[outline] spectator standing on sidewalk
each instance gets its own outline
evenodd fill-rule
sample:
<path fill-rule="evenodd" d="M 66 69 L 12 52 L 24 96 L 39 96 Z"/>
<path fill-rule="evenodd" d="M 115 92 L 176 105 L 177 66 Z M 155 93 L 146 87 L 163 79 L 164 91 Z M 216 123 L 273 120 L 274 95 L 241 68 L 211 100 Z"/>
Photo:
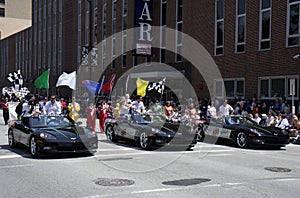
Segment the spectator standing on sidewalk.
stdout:
<path fill-rule="evenodd" d="M 106 98 L 103 98 L 97 109 L 98 113 L 99 122 L 100 128 L 100 132 L 103 133 L 104 133 L 104 125 L 105 121 L 108 116 L 108 112 L 110 108 L 109 104 L 107 102 Z"/>
<path fill-rule="evenodd" d="M 68 106 L 69 115 L 76 123 L 79 117 L 80 106 L 79 103 L 76 102 L 75 98 L 74 96 Z"/>
<path fill-rule="evenodd" d="M 231 115 L 234 111 L 233 107 L 232 106 L 228 104 L 228 100 L 225 100 L 221 106 L 220 105 L 219 110 L 220 116 L 226 116 Z"/>
<path fill-rule="evenodd" d="M 5 124 L 6 125 L 8 124 L 9 116 L 9 107 L 8 100 L 7 98 L 3 98 L 3 99 L 1 103 L 3 111 L 3 116 Z"/>
<path fill-rule="evenodd" d="M 89 103 L 91 104 L 87 107 L 87 114 L 86 127 L 92 129 L 95 133 L 96 131 L 96 111 L 97 111 L 93 103 Z"/>

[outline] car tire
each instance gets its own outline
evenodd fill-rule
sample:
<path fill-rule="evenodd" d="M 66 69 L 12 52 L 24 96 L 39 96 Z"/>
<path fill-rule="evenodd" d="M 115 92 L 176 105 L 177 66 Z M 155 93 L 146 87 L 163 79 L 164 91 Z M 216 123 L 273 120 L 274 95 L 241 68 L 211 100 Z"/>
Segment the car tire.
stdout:
<path fill-rule="evenodd" d="M 39 156 L 38 145 L 38 144 L 35 137 L 33 135 L 30 139 L 29 148 L 30 146 L 29 150 L 30 148 L 30 152 L 33 158 L 34 156 L 35 158 Z"/>
<path fill-rule="evenodd" d="M 142 132 L 139 137 L 139 143 L 140 147 L 144 150 L 148 150 L 150 147 L 150 142 L 148 136 L 145 132 Z"/>
<path fill-rule="evenodd" d="M 8 134 L 8 143 L 10 148 L 14 148 L 16 146 L 13 133 L 12 129 L 9 129 Z"/>
<path fill-rule="evenodd" d="M 203 142 L 205 138 L 205 133 L 202 127 L 197 127 L 196 132 L 196 136 L 197 142 Z"/>
<path fill-rule="evenodd" d="M 105 133 L 106 133 L 107 140 L 116 143 L 114 142 L 118 142 L 118 140 L 117 140 L 115 132 L 112 126 L 108 126 L 106 129 Z"/>
<path fill-rule="evenodd" d="M 236 136 L 236 143 L 238 147 L 243 148 L 247 148 L 249 144 L 249 140 L 247 134 L 244 132 L 238 132 Z"/>

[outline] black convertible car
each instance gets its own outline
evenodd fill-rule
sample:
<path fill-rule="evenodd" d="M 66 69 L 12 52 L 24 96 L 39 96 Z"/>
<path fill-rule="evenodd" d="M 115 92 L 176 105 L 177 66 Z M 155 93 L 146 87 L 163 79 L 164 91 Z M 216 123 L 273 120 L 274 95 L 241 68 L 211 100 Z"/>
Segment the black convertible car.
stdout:
<path fill-rule="evenodd" d="M 181 147 L 185 149 L 189 149 L 194 146 L 197 142 L 197 135 L 193 129 L 193 127 L 182 125 L 178 123 L 172 123 L 164 122 L 162 117 L 160 120 L 156 115 L 156 119 L 152 119 L 148 116 L 144 117 L 139 114 L 126 114 L 117 119 L 111 118 L 107 118 L 105 125 L 105 131 L 108 141 L 116 142 L 121 139 L 124 140 L 130 140 L 138 143 L 142 149 L 148 149 L 152 147 L 161 147 L 165 145 L 168 145 L 176 147 Z"/>
<path fill-rule="evenodd" d="M 236 116 L 226 116 L 221 118 L 215 119 L 208 119 L 199 121 L 199 125 L 201 137 L 200 139 L 205 141 L 206 138 L 212 137 L 231 140 L 236 143 L 239 148 L 245 148 L 251 146 L 255 146 L 278 147 L 276 148 L 283 147 L 289 143 L 289 137 L 287 132 L 281 129 L 274 127 L 264 127 L 259 125 L 248 117 Z"/>
<path fill-rule="evenodd" d="M 30 117 L 28 124 L 25 125 L 22 121 L 12 121 L 9 126 L 8 133 L 8 140 L 9 146 L 13 148 L 19 143 L 28 147 L 32 156 L 35 157 L 39 156 L 40 154 L 53 153 L 90 153 L 92 154 L 96 152 L 98 147 L 98 138 L 96 134 L 89 129 L 79 126 L 80 123 L 76 124 L 74 122 L 70 117 L 66 116 L 59 116 L 39 115 L 41 116 Z"/>

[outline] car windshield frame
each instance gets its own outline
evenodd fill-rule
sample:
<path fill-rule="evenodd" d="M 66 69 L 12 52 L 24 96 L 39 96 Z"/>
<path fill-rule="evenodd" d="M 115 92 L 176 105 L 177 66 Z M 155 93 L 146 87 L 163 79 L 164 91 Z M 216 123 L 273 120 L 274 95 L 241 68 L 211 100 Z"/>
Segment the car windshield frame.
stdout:
<path fill-rule="evenodd" d="M 56 115 L 38 115 L 40 116 L 36 116 L 30 117 L 29 124 L 31 128 L 36 128 L 59 127 L 71 127 L 75 125 L 75 124 L 71 119 L 66 116 Z"/>
<path fill-rule="evenodd" d="M 224 117 L 224 119 L 226 124 L 237 125 L 246 125 L 244 124 L 250 125 L 248 124 L 253 125 L 259 125 L 256 122 L 252 120 L 248 117 L 240 116 L 228 116 Z"/>

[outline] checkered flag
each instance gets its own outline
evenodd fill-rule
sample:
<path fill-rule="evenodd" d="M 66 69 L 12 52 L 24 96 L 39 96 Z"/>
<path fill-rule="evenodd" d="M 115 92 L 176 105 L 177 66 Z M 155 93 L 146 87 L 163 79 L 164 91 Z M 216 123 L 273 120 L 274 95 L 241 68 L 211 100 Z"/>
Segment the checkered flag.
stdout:
<path fill-rule="evenodd" d="M 18 70 L 17 71 L 10 73 L 7 75 L 7 79 L 11 82 L 17 85 L 18 85 L 22 86 L 23 84 L 23 79 L 21 73 L 21 72 L 22 71 Z"/>
<path fill-rule="evenodd" d="M 19 94 L 21 98 L 23 98 L 29 93 L 30 93 L 29 89 L 26 87 L 22 87 L 19 92 L 21 94 Z"/>
<path fill-rule="evenodd" d="M 151 91 L 151 90 L 155 89 L 157 92 L 162 94 L 164 90 L 165 78 L 159 82 L 151 82 L 148 84 L 147 91 Z"/>
<path fill-rule="evenodd" d="M 13 73 L 9 73 L 7 76 L 7 78 L 11 83 L 15 81 L 14 74 Z"/>

